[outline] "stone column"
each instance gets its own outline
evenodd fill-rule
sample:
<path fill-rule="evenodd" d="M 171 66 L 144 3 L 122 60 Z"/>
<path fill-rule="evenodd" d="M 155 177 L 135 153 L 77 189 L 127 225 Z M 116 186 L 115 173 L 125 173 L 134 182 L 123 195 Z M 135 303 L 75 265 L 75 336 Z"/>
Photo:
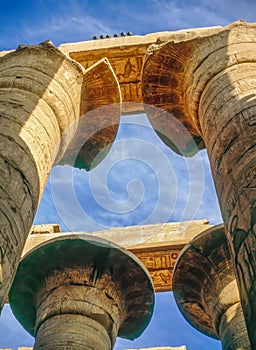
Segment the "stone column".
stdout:
<path fill-rule="evenodd" d="M 183 248 L 175 265 L 173 277 L 173 290 L 175 299 L 182 314 L 190 324 L 201 332 L 209 336 L 220 339 L 224 350 L 251 349 L 248 337 L 235 276 L 225 234 L 223 224 L 209 229 L 199 235 Z"/>
<path fill-rule="evenodd" d="M 62 53 L 49 42 L 33 46 L 21 46 L 15 51 L 0 58 L 0 166 L 0 299 L 0 311 L 6 297 L 16 270 L 26 238 L 28 234 L 42 193 L 48 176 L 53 165 L 59 162 L 67 152 L 69 144 L 76 135 L 79 117 L 92 108 L 91 103 L 84 104 L 92 99 L 90 95 L 84 96 L 83 91 L 88 91 L 88 86 L 84 87 L 87 82 L 87 75 L 92 79 L 92 68 L 85 71 L 83 67 Z M 95 123 L 92 117 L 88 123 L 88 129 Z M 108 82 L 111 80 L 108 73 Z M 115 81 L 113 85 L 118 85 Z"/>
<path fill-rule="evenodd" d="M 154 128 L 158 130 L 164 141 L 181 154 L 190 155 L 205 146 L 208 152 L 215 184 L 225 225 L 225 229 L 232 255 L 242 304 L 252 348 L 256 348 L 256 261 L 255 256 L 256 238 L 255 234 L 256 214 L 256 199 L 255 195 L 256 177 L 255 137 L 256 133 L 256 25 L 238 21 L 226 27 L 218 27 L 178 32 L 174 34 L 172 38 L 163 38 L 151 50 L 145 61 L 142 86 L 144 97 L 144 102 L 162 108 L 165 112 L 154 112 L 151 108 L 147 109 L 148 115 L 152 122 Z M 176 142 L 171 143 L 173 134 Z M 192 137 L 188 137 L 187 129 Z"/>
<path fill-rule="evenodd" d="M 0 273 L 0 309 L 7 294 L 21 255 L 22 249 L 36 212 L 39 199 L 43 191 L 47 177 L 55 160 L 60 157 L 72 137 L 72 129 L 62 140 L 61 144 L 59 144 L 62 135 L 71 123 L 78 118 L 79 114 L 80 99 L 83 76 L 83 69 L 77 64 L 60 53 L 54 46 L 48 42 L 34 46 L 20 47 L 15 51 L 0 58 L 0 113 L 1 117 L 0 154 L 0 171 L 1 175 L 0 186 Z"/>
<path fill-rule="evenodd" d="M 91 236 L 81 235 L 63 235 L 38 246 L 26 254 L 20 264 L 10 292 L 10 304 L 14 314 L 26 330 L 36 338 L 34 349 L 80 349 L 109 350 L 113 348 L 117 335 L 129 339 L 134 339 L 142 333 L 151 319 L 154 303 L 154 291 L 150 275 L 139 259 L 131 253 L 108 241 Z"/>

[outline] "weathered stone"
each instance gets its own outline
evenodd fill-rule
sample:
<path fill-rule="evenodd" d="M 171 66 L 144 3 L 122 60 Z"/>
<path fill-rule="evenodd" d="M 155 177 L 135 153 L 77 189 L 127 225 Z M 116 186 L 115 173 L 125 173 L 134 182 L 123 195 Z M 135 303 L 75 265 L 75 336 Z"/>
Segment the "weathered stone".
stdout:
<path fill-rule="evenodd" d="M 10 292 L 10 304 L 15 315 L 26 330 L 36 337 L 34 349 L 59 349 L 63 348 L 76 349 L 112 349 L 117 335 L 130 339 L 138 337 L 144 330 L 151 319 L 154 303 L 154 291 L 150 277 L 146 269 L 133 254 L 103 239 L 85 235 L 64 235 L 38 246 L 25 255 L 20 264 Z"/>
<path fill-rule="evenodd" d="M 113 228 L 103 231 L 90 232 L 88 234 L 106 239 L 115 243 L 129 250 L 138 257 L 148 270 L 154 283 L 155 292 L 159 292 L 172 290 L 172 273 L 175 262 L 181 249 L 194 237 L 211 226 L 207 220 L 192 220 L 194 221 L 175 222 L 162 224 L 133 226 Z M 22 255 L 24 255 L 30 250 L 40 244 L 57 237 L 63 235 L 63 233 L 46 233 L 47 230 L 54 229 L 48 227 L 48 225 L 33 226 L 33 233 L 28 236 Z M 73 235 L 72 232 L 67 234 Z"/>
<path fill-rule="evenodd" d="M 256 319 L 256 296 L 255 292 L 256 276 L 255 248 L 256 244 L 255 228 L 256 220 L 256 202 L 255 198 L 256 178 L 255 136 L 256 132 L 256 125 L 255 121 L 256 107 L 256 24 L 248 24 L 242 21 L 238 21 L 226 27 L 220 27 L 207 30 L 201 28 L 194 37 L 186 38 L 177 36 L 177 40 L 164 39 L 152 48 L 149 53 L 144 65 L 142 88 L 145 102 L 163 108 L 164 112 L 151 113 L 152 109 L 147 111 L 154 127 L 165 136 L 165 140 L 171 147 L 174 143 L 180 154 L 193 154 L 205 144 L 208 151 L 210 162 L 225 225 L 225 229 L 232 253 L 243 308 L 252 348 L 256 348 L 256 331 L 255 327 Z M 194 140 L 188 138 L 181 142 L 184 130 L 183 125 L 189 130 Z M 175 94 L 177 98 L 171 101 L 169 97 Z M 176 85 L 167 81 L 173 79 Z M 176 134 L 173 142 L 171 139 L 173 134 Z M 197 146 L 192 148 L 193 140 Z M 154 81 L 150 83 L 153 75 Z M 172 132 L 173 123 L 175 128 Z"/>
<path fill-rule="evenodd" d="M 67 129 L 79 116 L 80 99 L 84 70 L 81 66 L 64 55 L 51 44 L 47 42 L 36 46 L 21 47 L 16 50 L 0 58 L 0 109 L 1 121 L 0 150 L 0 228 L 1 232 L 0 241 L 1 252 L 0 257 L 1 272 L 0 281 L 0 309 L 7 294 L 18 263 L 37 208 L 38 202 L 43 191 L 48 175 L 55 160 L 60 158 L 65 151 L 68 144 L 73 135 L 72 129 L 63 136 Z"/>
<path fill-rule="evenodd" d="M 92 95 L 86 83 L 96 78 L 97 85 L 103 84 L 99 72 L 105 72 L 111 92 L 110 100 L 114 107 L 114 120 L 118 116 L 119 80 L 125 101 L 136 102 L 131 110 L 124 105 L 124 111 L 129 112 L 139 110 L 136 104 L 141 102 L 141 79 L 139 75 L 142 65 L 142 58 L 148 47 L 160 33 L 147 36 L 116 39 L 64 46 L 60 48 L 87 68 L 87 78 L 84 69 L 48 43 L 39 46 L 21 47 L 12 53 L 0 53 L 0 104 L 1 122 L 0 151 L 1 156 L 0 213 L 1 224 L 0 277 L 1 288 L 0 299 L 2 303 L 19 259 L 13 253 L 20 254 L 48 174 L 53 164 L 59 161 L 86 168 L 91 164 L 97 150 L 107 149 L 108 140 L 113 140 L 116 130 L 116 121 L 112 122 L 104 105 L 109 101 L 104 90 L 92 89 Z M 255 89 L 256 25 L 240 21 L 226 27 L 216 27 L 168 33 L 149 48 L 144 65 L 142 79 L 142 91 L 147 113 L 155 129 L 165 142 L 180 154 L 191 155 L 203 147 L 207 148 L 233 258 L 252 348 L 256 348 L 255 311 L 256 300 L 254 287 L 256 282 L 255 249 L 256 202 L 255 197 L 256 180 L 255 151 Z M 101 111 L 106 119 L 99 128 L 94 126 L 87 132 L 78 120 L 80 111 L 89 116 L 95 106 Z M 97 61 L 108 55 L 114 71 L 106 59 L 93 66 Z M 101 123 L 96 111 L 91 118 Z M 88 101 L 81 100 L 81 96 L 88 96 Z M 155 105 L 163 110 L 156 110 Z"/>
<path fill-rule="evenodd" d="M 121 91 L 115 74 L 108 60 L 103 58 L 90 67 L 85 71 L 81 96 L 80 116 L 75 134 L 59 164 L 68 164 L 72 166 L 89 170 L 99 164 L 102 159 L 104 159 L 114 141 L 118 130 L 121 112 Z"/>
<path fill-rule="evenodd" d="M 23 249 L 24 244 L 32 223 L 39 201 L 52 166 L 63 159 L 62 163 L 67 163 L 88 169 L 92 166 L 95 156 L 103 149 L 102 155 L 94 165 L 100 161 L 105 155 L 116 134 L 118 121 L 120 116 L 120 91 L 117 80 L 107 60 L 103 60 L 86 70 L 78 63 L 71 59 L 53 46 L 49 41 L 39 45 L 31 46 L 20 46 L 17 50 L 5 55 L 0 58 L 0 114 L 1 118 L 0 153 L 0 228 L 1 232 L 0 241 L 0 310 L 7 294 Z M 89 84 L 94 85 L 94 77 L 96 85 L 105 83 L 112 97 L 107 99 L 113 102 L 113 107 L 106 111 L 104 105 L 108 91 L 103 92 L 97 103 L 92 103 L 93 97 L 89 92 Z M 111 116 L 113 125 L 109 125 L 109 112 Z M 96 112 L 91 112 L 95 107 L 102 107 Z M 99 122 L 99 115 L 103 116 L 103 122 Z M 103 127 L 106 134 L 100 128 Z M 88 133 L 84 132 L 88 127 Z"/>
<path fill-rule="evenodd" d="M 167 35 L 171 32 L 161 32 L 140 36 L 135 35 L 117 38 L 111 38 L 107 40 L 97 40 L 68 44 L 64 44 L 59 47 L 60 50 L 87 68 L 102 58 L 107 57 L 117 77 L 120 86 L 122 97 L 122 112 L 125 113 L 144 112 L 141 90 L 141 72 L 145 53 L 150 45 L 155 42 L 160 35 Z"/>
<path fill-rule="evenodd" d="M 40 224 L 38 225 L 32 225 L 31 229 L 30 230 L 28 238 L 32 235 L 40 234 L 54 234 L 62 232 L 59 224 Z M 24 246 L 23 253 L 22 253 L 24 256 L 24 251 L 25 247 Z M 27 240 L 26 243 L 27 245 Z"/>
<path fill-rule="evenodd" d="M 187 245 L 183 249 L 179 256 L 175 265 L 173 276 L 173 286 L 174 296 L 181 312 L 190 324 L 205 334 L 220 339 L 222 343 L 222 348 L 226 350 L 251 349 L 248 337 L 235 276 L 223 225 L 219 225 L 209 229 L 197 236 Z"/>

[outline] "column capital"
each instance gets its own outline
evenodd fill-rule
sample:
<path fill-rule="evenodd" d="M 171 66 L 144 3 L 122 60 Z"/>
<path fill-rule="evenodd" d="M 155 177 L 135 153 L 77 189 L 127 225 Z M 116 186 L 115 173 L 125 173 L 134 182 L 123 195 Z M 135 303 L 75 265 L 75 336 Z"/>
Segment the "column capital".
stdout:
<path fill-rule="evenodd" d="M 152 316 L 154 303 L 154 291 L 150 275 L 138 258 L 128 251 L 110 242 L 103 239 L 82 234 L 76 235 L 60 236 L 36 247 L 23 257 L 20 264 L 10 292 L 10 304 L 15 316 L 30 334 L 37 337 L 48 320 L 53 319 L 57 322 L 69 322 L 69 318 L 74 317 L 74 322 L 78 322 L 74 316 L 75 314 L 80 323 L 97 322 L 108 334 L 113 345 L 116 335 L 129 339 L 135 339 L 142 333 L 147 326 Z"/>
<path fill-rule="evenodd" d="M 249 340 L 247 334 L 246 327 L 241 307 L 239 293 L 232 263 L 224 230 L 224 225 L 219 225 L 205 231 L 197 236 L 188 244 L 182 250 L 175 264 L 173 278 L 173 285 L 174 297 L 181 312 L 185 318 L 190 324 L 201 332 L 207 335 L 222 340 L 223 349 L 250 349 Z"/>
<path fill-rule="evenodd" d="M 178 153 L 189 157 L 205 147 L 203 142 L 207 142 L 208 135 L 202 133 L 202 125 L 203 121 L 200 117 L 206 107 L 205 102 L 210 103 L 214 97 L 211 90 L 211 96 L 206 95 L 205 88 L 221 75 L 225 75 L 227 84 L 230 90 L 239 89 L 239 83 L 233 85 L 234 79 L 228 79 L 232 75 L 236 65 L 249 64 L 256 61 L 256 23 L 247 23 L 243 21 L 237 21 L 225 27 L 215 27 L 196 29 L 186 33 L 182 32 L 160 38 L 148 50 L 144 63 L 142 74 L 142 94 L 146 112 L 155 130 L 166 144 Z M 216 93 L 221 86 L 215 86 Z M 245 71 L 250 69 L 244 65 Z"/>

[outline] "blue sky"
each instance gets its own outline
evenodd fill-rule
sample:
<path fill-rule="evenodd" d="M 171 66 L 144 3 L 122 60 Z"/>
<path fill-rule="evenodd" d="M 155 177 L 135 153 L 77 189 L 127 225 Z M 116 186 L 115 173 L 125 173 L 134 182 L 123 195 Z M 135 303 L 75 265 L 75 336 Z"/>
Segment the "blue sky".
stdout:
<path fill-rule="evenodd" d="M 35 223 L 60 223 L 64 231 L 91 231 L 113 227 L 195 219 L 208 218 L 213 225 L 222 222 L 219 210 L 206 152 L 202 151 L 192 158 L 186 159 L 176 155 L 163 144 L 152 130 L 145 115 L 138 116 L 123 117 L 116 140 L 106 159 L 92 171 L 75 170 L 67 166 L 58 166 L 53 169 L 48 182 L 35 219 Z M 243 1 L 233 0 L 166 1 L 162 0 L 134 1 L 136 0 L 102 1 L 73 0 L 61 1 L 52 0 L 10 1 L 0 0 L 0 50 L 14 49 L 20 44 L 35 44 L 49 39 L 57 46 L 63 43 L 91 40 L 94 35 L 119 33 L 123 31 L 139 35 L 160 31 L 173 31 L 186 28 L 225 25 L 239 19 L 244 19 L 250 22 L 255 21 L 256 5 L 254 0 Z M 197 332 L 184 320 L 178 311 L 171 293 L 156 294 L 156 306 L 152 321 L 143 335 L 134 341 L 117 340 L 115 350 L 145 347 L 186 345 L 188 350 L 201 349 L 221 349 L 220 342 L 211 339 Z M 33 340 L 19 325 L 12 316 L 8 305 L 3 311 L 0 323 L 0 347 L 32 346 Z"/>

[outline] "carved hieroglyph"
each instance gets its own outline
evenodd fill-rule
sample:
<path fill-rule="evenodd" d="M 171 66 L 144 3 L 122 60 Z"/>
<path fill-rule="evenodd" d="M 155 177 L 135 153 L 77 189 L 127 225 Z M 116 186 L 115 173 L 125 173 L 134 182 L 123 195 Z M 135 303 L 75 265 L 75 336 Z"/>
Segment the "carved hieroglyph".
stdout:
<path fill-rule="evenodd" d="M 173 280 L 173 286 L 174 296 L 180 310 L 189 323 L 200 331 L 207 335 L 221 339 L 223 349 L 228 350 L 251 349 L 248 337 L 235 276 L 226 238 L 223 225 L 219 225 L 209 229 L 194 238 L 189 244 L 184 247 L 179 256 L 174 269 Z"/>
<path fill-rule="evenodd" d="M 113 348 L 117 335 L 129 339 L 135 339 L 142 333 L 147 326 L 152 316 L 154 305 L 154 290 L 150 275 L 141 262 L 132 253 L 110 242 L 97 237 L 82 234 L 78 235 L 59 236 L 36 247 L 25 255 L 18 268 L 10 293 L 10 304 L 14 314 L 26 330 L 36 338 L 34 349 L 81 349 L 109 350 Z"/>
<path fill-rule="evenodd" d="M 48 176 L 53 165 L 59 162 L 64 157 L 73 153 L 73 160 L 76 155 L 77 148 L 67 148 L 75 135 L 78 140 L 76 129 L 83 130 L 79 122 L 79 117 L 94 108 L 97 104 L 91 105 L 90 98 L 82 93 L 88 90 L 88 79 L 93 86 L 93 70 L 99 75 L 99 65 L 103 74 L 98 80 L 102 85 L 105 76 L 113 94 L 112 102 L 120 102 L 120 90 L 115 76 L 107 60 L 103 60 L 86 70 L 78 63 L 72 60 L 57 49 L 49 42 L 34 46 L 22 46 L 0 58 L 0 124 L 1 128 L 0 143 L 0 232 L 0 310 L 6 297 L 24 246 L 25 240 L 28 234 L 42 193 Z M 92 144 L 93 154 L 100 149 L 100 145 L 106 146 L 108 136 L 111 144 L 115 136 L 117 128 L 116 125 L 103 139 L 100 134 L 94 135 Z M 120 115 L 120 106 L 116 106 L 112 115 L 117 125 Z M 88 122 L 88 129 L 94 123 L 99 127 L 98 119 L 88 118 L 82 120 Z M 85 152 L 88 157 L 83 159 L 87 165 L 92 161 L 89 151 L 84 152 L 82 143 L 82 159 Z M 99 104 L 106 104 L 101 99 Z"/>
<path fill-rule="evenodd" d="M 166 141 L 175 134 L 178 149 L 183 154 L 192 154 L 205 145 L 208 151 L 210 162 L 225 225 L 225 229 L 232 253 L 243 308 L 252 348 L 256 348 L 256 333 L 255 329 L 256 319 L 256 262 L 255 258 L 256 234 L 256 159 L 255 154 L 256 144 L 255 140 L 256 128 L 256 24 L 248 24 L 242 21 L 238 21 L 226 27 L 221 27 L 195 30 L 192 36 L 179 36 L 178 32 L 176 37 L 164 38 L 149 50 L 144 66 L 142 89 L 145 103 L 163 108 L 165 112 L 158 112 L 148 109 L 147 113 L 155 129 L 162 131 Z M 191 148 L 192 138 L 177 142 L 182 139 L 181 124 L 187 127 L 198 147 Z M 175 117 L 179 122 L 174 122 L 170 115 Z"/>
<path fill-rule="evenodd" d="M 123 104 L 122 111 L 123 113 L 144 112 L 141 90 L 141 72 L 145 54 L 150 44 L 154 43 L 159 35 L 166 35 L 170 32 L 162 32 L 158 33 L 148 34 L 144 36 L 131 36 L 101 40 L 96 40 L 70 44 L 64 44 L 59 47 L 60 50 L 81 64 L 86 68 L 93 64 L 104 57 L 107 57 L 117 77 L 121 91 Z"/>

